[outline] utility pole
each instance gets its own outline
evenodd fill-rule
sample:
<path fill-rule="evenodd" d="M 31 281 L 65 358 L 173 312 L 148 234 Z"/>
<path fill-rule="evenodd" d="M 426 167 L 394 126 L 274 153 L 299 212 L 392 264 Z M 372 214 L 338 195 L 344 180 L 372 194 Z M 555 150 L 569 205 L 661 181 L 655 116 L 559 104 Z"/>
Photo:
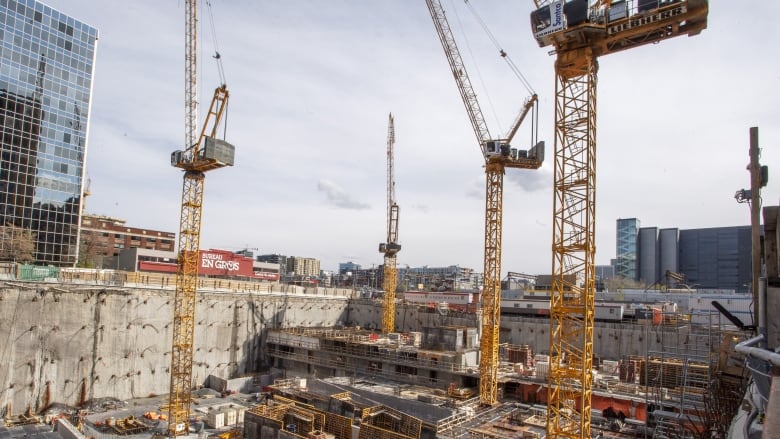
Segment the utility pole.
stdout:
<path fill-rule="evenodd" d="M 749 132 L 750 143 L 749 152 L 750 162 L 748 166 L 750 178 L 751 240 L 751 250 L 752 272 L 751 287 L 753 299 L 753 304 L 754 313 L 753 318 L 754 324 L 758 325 L 759 319 L 759 281 L 761 272 L 760 245 L 760 210 L 761 208 L 760 189 L 765 182 L 761 181 L 762 168 L 759 162 L 760 150 L 759 151 L 758 127 L 750 127 Z"/>

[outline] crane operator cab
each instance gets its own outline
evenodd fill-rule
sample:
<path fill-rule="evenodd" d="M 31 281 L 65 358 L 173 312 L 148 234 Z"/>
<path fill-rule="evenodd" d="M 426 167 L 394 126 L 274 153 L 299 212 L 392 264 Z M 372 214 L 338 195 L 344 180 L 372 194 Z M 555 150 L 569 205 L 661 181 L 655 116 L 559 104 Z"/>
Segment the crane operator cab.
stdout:
<path fill-rule="evenodd" d="M 619 0 L 592 2 L 588 0 L 554 0 L 532 12 L 530 16 L 532 33 L 541 48 L 556 43 L 561 43 L 569 39 L 563 31 L 579 29 L 603 32 L 605 36 L 614 36 L 624 31 L 635 31 L 643 27 L 654 28 L 662 21 L 673 21 L 676 16 L 686 25 L 696 24 L 688 27 L 699 29 L 705 27 L 694 23 L 686 23 L 690 19 L 694 22 L 706 22 L 706 13 L 708 0 Z M 658 36 L 652 40 L 659 40 Z"/>
<path fill-rule="evenodd" d="M 513 160 L 532 159 L 541 162 L 544 160 L 544 141 L 540 141 L 529 150 L 525 150 L 514 148 L 507 142 L 496 140 L 493 140 L 485 142 L 485 155 L 488 160 L 495 157 L 504 157 Z"/>
<path fill-rule="evenodd" d="M 512 147 L 508 143 L 496 140 L 492 140 L 485 142 L 485 154 L 486 158 L 489 158 L 497 156 L 502 156 L 506 157 L 510 156 Z"/>

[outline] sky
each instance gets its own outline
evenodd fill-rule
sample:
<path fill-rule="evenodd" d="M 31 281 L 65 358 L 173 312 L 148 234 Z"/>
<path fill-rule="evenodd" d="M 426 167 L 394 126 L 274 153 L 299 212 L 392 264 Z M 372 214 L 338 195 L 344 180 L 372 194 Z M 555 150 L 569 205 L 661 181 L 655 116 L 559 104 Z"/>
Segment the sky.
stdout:
<path fill-rule="evenodd" d="M 199 82 L 200 124 L 219 80 L 214 54 L 219 51 L 230 96 L 224 134 L 236 148 L 235 166 L 207 173 L 200 247 L 318 258 L 324 270 L 336 270 L 340 262 L 352 261 L 366 267 L 383 263 L 377 245 L 386 239 L 386 156 L 388 113 L 394 114 L 396 199 L 400 207 L 399 267 L 460 265 L 483 271 L 485 173 L 477 143 L 424 0 L 210 0 L 211 8 L 200 2 Z M 709 27 L 696 37 L 681 37 L 599 58 L 597 99 L 596 264 L 607 264 L 615 255 L 616 219 L 639 217 L 642 226 L 697 228 L 749 225 L 749 206 L 735 202 L 735 191 L 749 187 L 749 127 L 758 126 L 762 164 L 769 165 L 769 185 L 762 190 L 763 205 L 777 205 L 780 192 L 780 100 L 780 29 L 771 18 L 780 16 L 779 2 L 710 0 Z M 170 166 L 170 153 L 184 144 L 184 1 L 46 0 L 49 5 L 99 29 L 86 165 L 91 190 L 86 212 L 125 219 L 129 226 L 178 232 L 183 172 Z M 533 0 L 470 0 L 475 16 L 462 0 L 442 0 L 492 134 L 504 134 L 529 93 L 506 64 L 476 17 L 481 18 L 539 96 L 539 138 L 547 141 L 547 160 L 540 170 L 508 170 L 504 184 L 503 271 L 543 274 L 551 271 L 554 90 L 554 56 L 536 44 L 528 26 Z M 523 126 L 516 138 L 529 139 L 528 126 Z"/>

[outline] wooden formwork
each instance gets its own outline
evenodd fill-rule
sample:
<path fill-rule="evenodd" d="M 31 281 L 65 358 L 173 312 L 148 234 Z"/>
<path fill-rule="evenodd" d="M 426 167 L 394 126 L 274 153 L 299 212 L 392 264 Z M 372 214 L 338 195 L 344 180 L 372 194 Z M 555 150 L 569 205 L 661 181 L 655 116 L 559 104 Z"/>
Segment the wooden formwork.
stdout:
<path fill-rule="evenodd" d="M 378 427 L 368 424 L 362 424 L 359 431 L 358 439 L 408 439 L 408 436 Z"/>
<path fill-rule="evenodd" d="M 280 428 L 291 432 L 290 427 L 294 430 L 296 436 L 305 436 L 313 432 L 324 432 L 334 435 L 336 439 L 352 439 L 352 419 L 344 416 L 323 411 L 309 404 L 283 397 L 275 394 L 270 405 L 254 406 L 249 411 L 275 423 Z M 348 392 L 342 395 L 348 396 Z"/>
<path fill-rule="evenodd" d="M 325 426 L 324 431 L 333 434 L 336 439 L 352 439 L 352 422 L 351 418 L 331 413 L 327 413 L 325 416 Z"/>
<path fill-rule="evenodd" d="M 363 409 L 361 421 L 361 432 L 364 426 L 371 426 L 392 433 L 393 435 L 398 434 L 402 437 L 407 438 L 419 438 L 422 427 L 422 420 L 385 406 L 375 406 Z M 395 437 L 397 436 L 385 436 L 385 438 Z"/>
<path fill-rule="evenodd" d="M 683 383 L 685 365 L 682 360 L 665 358 L 651 358 L 640 363 L 639 380 L 640 385 L 655 387 L 658 386 L 668 388 L 674 388 L 683 386 L 690 387 L 706 388 L 709 383 L 705 380 L 699 380 L 689 379 L 687 383 Z M 699 377 L 706 376 L 709 372 L 709 366 L 702 363 L 689 363 L 687 374 L 691 377 Z"/>

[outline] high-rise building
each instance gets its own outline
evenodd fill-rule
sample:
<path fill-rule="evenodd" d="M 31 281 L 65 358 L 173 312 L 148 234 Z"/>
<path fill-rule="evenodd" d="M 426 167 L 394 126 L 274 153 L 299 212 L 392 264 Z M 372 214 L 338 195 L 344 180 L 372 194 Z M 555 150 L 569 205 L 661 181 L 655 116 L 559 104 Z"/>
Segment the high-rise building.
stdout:
<path fill-rule="evenodd" d="M 0 3 L 0 177 L 0 226 L 15 232 L 0 234 L 0 248 L 5 259 L 15 259 L 8 251 L 22 232 L 31 232 L 34 240 L 34 258 L 36 262 L 62 266 L 73 266 L 77 260 L 80 217 L 82 209 L 87 141 L 97 30 L 77 20 L 34 0 L 5 0 Z"/>
<path fill-rule="evenodd" d="M 630 218 L 626 219 L 617 219 L 617 225 L 616 248 L 616 255 L 617 263 L 615 269 L 615 275 L 628 279 L 638 280 L 637 266 L 638 246 L 638 233 L 640 226 L 640 221 L 635 218 Z"/>
<path fill-rule="evenodd" d="M 287 273 L 293 276 L 306 277 L 318 277 L 320 270 L 320 261 L 316 259 L 292 256 L 287 258 Z"/>
<path fill-rule="evenodd" d="M 652 285 L 659 281 L 659 265 L 658 242 L 658 227 L 643 227 L 639 229 L 638 254 L 638 280 L 646 285 Z"/>
<path fill-rule="evenodd" d="M 677 287 L 677 282 L 670 278 L 666 278 L 666 272 L 679 273 L 679 244 L 678 246 L 679 229 L 675 228 L 664 228 L 659 230 L 659 274 L 670 287 Z"/>
<path fill-rule="evenodd" d="M 339 274 L 343 275 L 348 273 L 349 272 L 354 272 L 361 269 L 361 265 L 350 261 L 351 262 L 339 263 Z"/>
<path fill-rule="evenodd" d="M 748 292 L 751 278 L 751 226 L 738 226 L 734 227 L 725 227 L 679 230 L 679 262 L 680 272 L 684 274 L 689 285 L 699 288 L 712 288 L 733 289 L 738 292 Z"/>

